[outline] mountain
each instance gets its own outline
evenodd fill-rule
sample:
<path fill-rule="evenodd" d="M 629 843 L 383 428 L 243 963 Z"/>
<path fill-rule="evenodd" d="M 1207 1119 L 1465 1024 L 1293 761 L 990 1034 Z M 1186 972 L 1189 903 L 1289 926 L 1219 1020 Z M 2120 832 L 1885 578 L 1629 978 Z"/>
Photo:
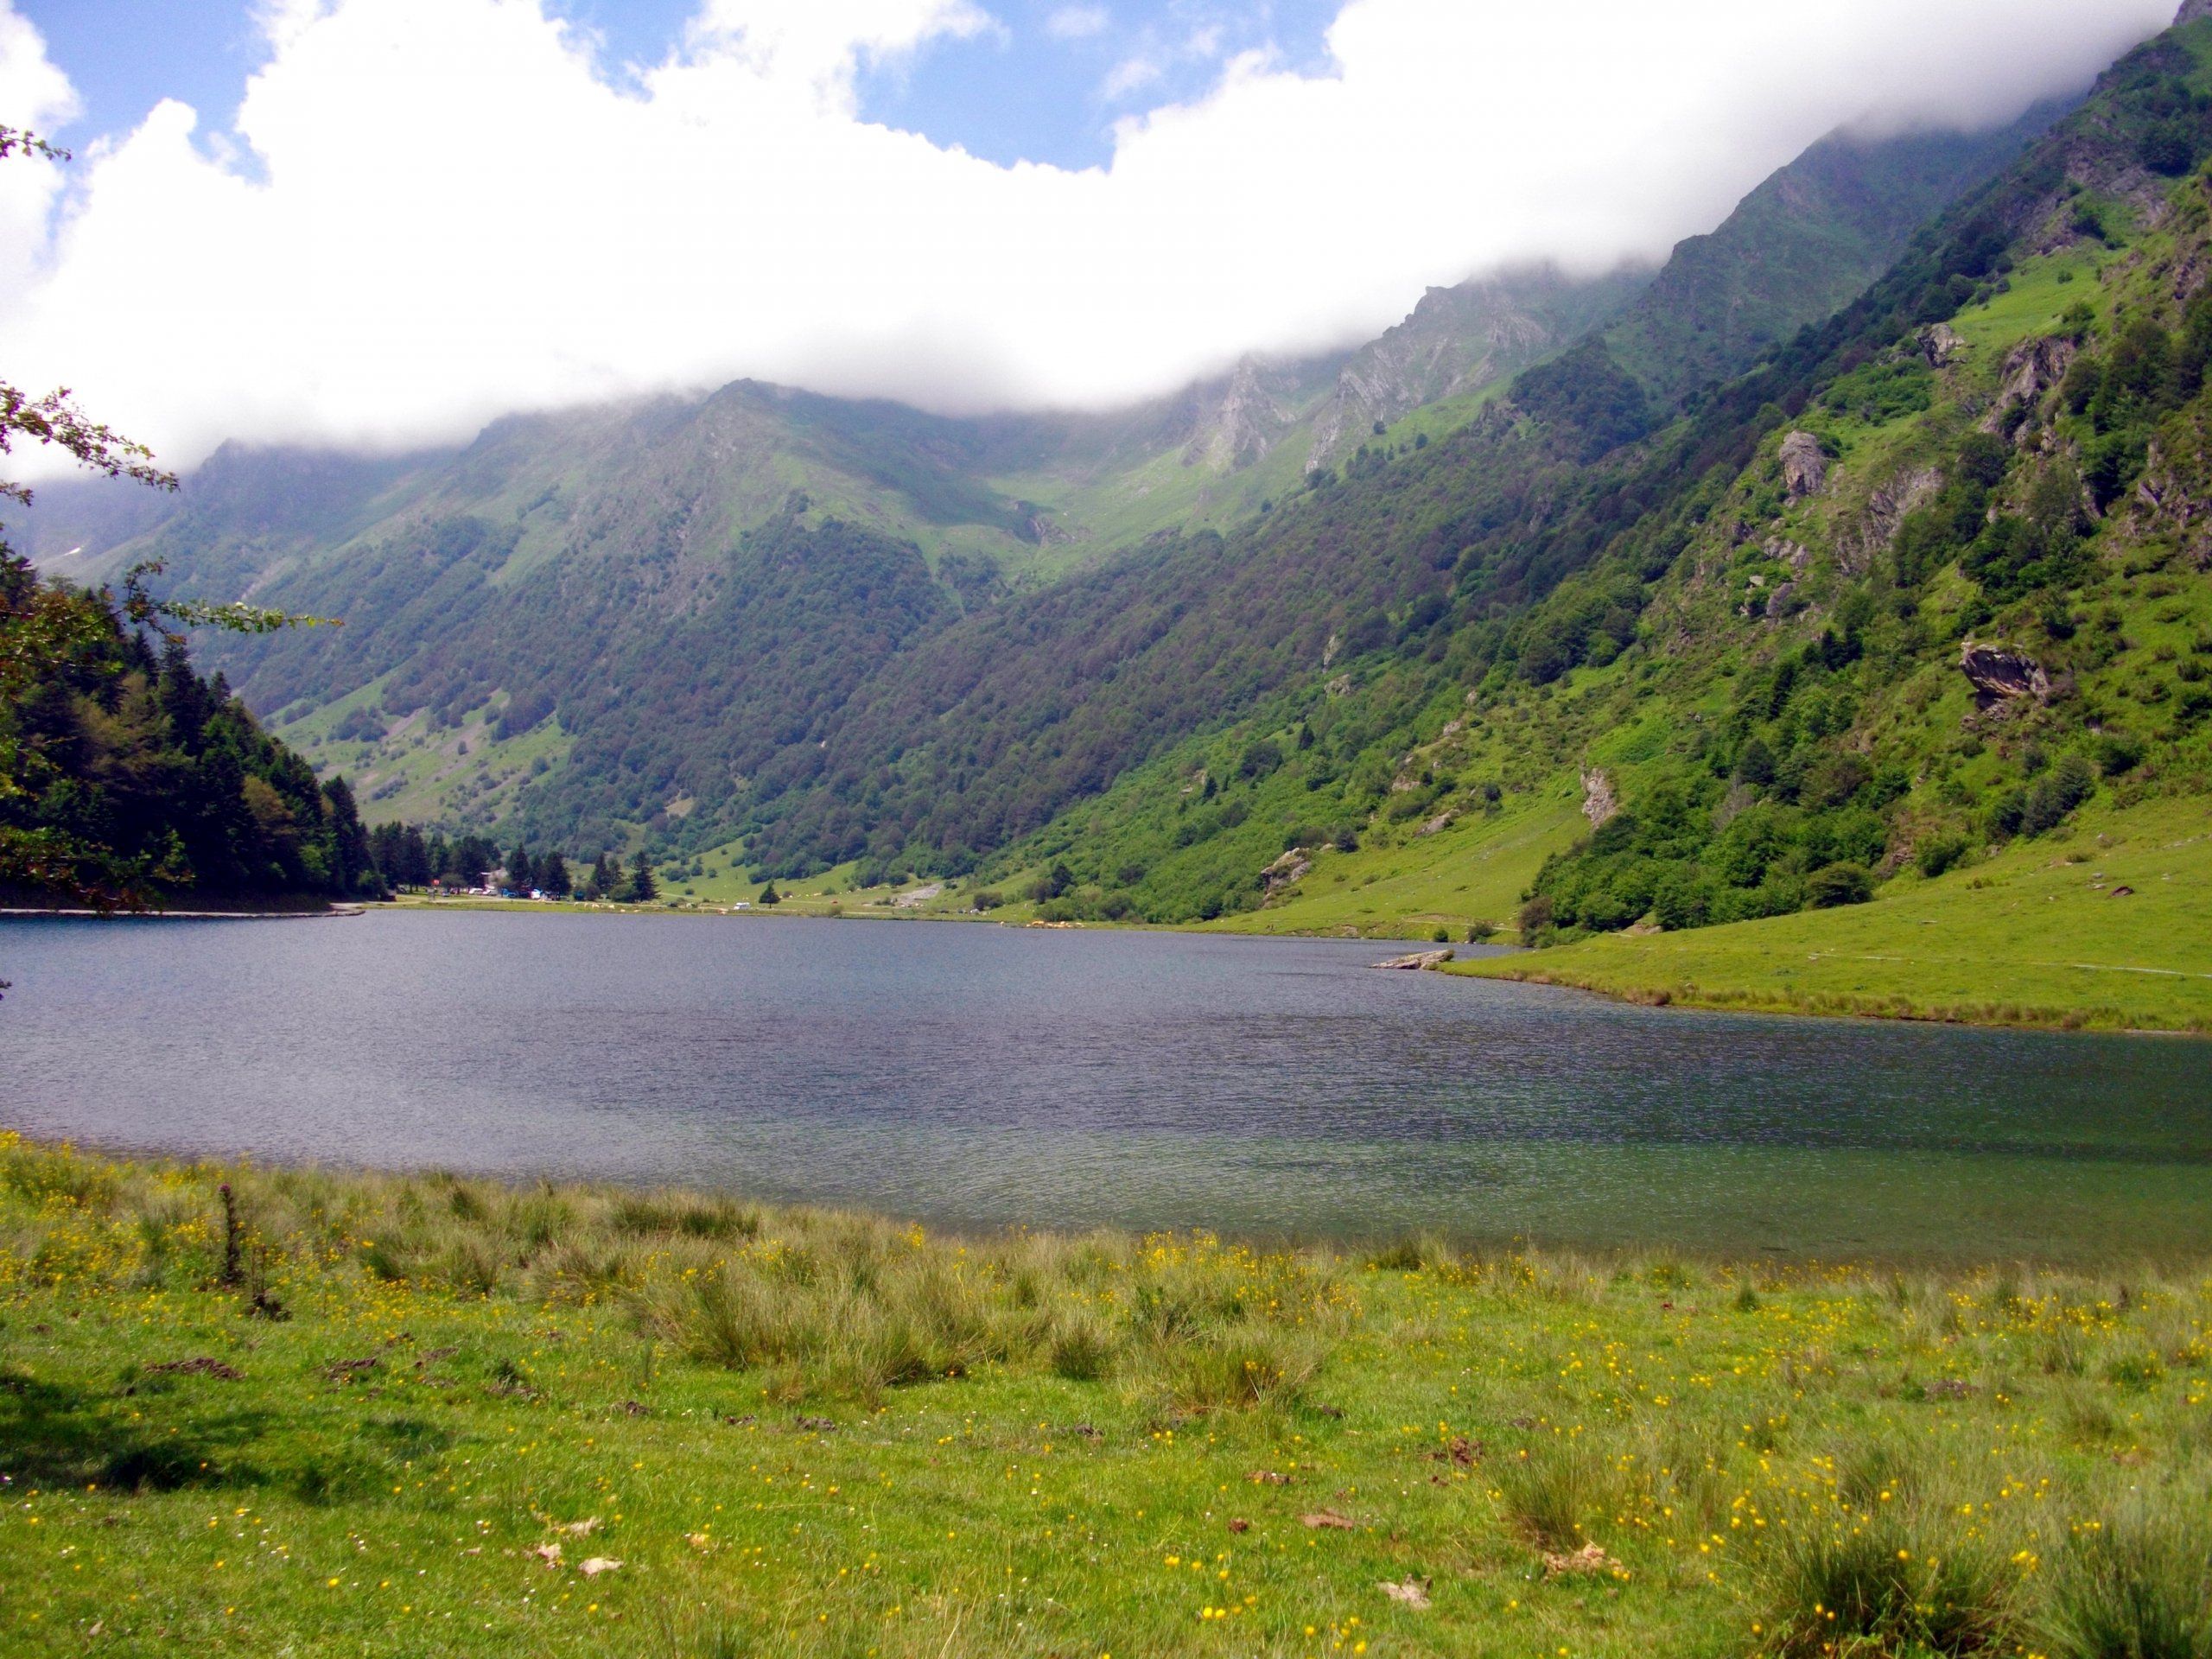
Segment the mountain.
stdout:
<path fill-rule="evenodd" d="M 1977 929 L 2002 910 L 2015 954 L 2063 955 L 2088 976 L 2152 971 L 2209 917 L 2194 835 L 2212 785 L 2212 18 L 2133 52 L 2014 164 L 1925 226 L 1872 289 L 1647 435 L 1616 444 L 1625 375 L 1591 344 L 1522 378 L 1498 410 L 1454 441 L 1519 486 L 1478 487 L 1477 535 L 1428 594 L 1401 601 L 1352 651 L 1255 691 L 1249 715 L 1166 745 L 979 868 L 976 881 L 1034 899 L 1039 915 L 1225 918 L 1274 930 L 1511 927 L 1577 963 L 1624 931 L 1733 935 L 1881 897 L 1889 963 L 1925 955 L 1924 906 Z M 1367 495 L 1361 522 L 1392 527 L 1429 486 L 1435 445 L 1305 511 L 1327 516 Z M 2035 891 L 2065 936 L 1973 895 L 2079 861 L 2082 893 Z M 2159 890 L 2102 884 L 2106 850 L 2138 841 Z M 2146 919 L 2082 934 L 2079 900 L 2111 894 Z M 1684 979 L 1723 961 L 1681 950 Z"/>
<path fill-rule="evenodd" d="M 1657 280 L 1602 332 L 1611 353 L 1668 407 L 1676 406 L 1698 389 L 1742 372 L 1811 321 L 1826 317 L 1848 303 L 1892 266 L 1916 231 L 1953 200 L 2012 162 L 2068 111 L 2069 100 L 2040 102 L 2007 127 L 1980 134 L 1909 134 L 1875 142 L 1840 131 L 1824 139 L 1755 189 L 1714 232 L 1680 243 Z"/>
<path fill-rule="evenodd" d="M 229 450 L 188 481 L 172 518 L 65 566 L 94 576 L 154 555 L 179 588 L 344 617 L 345 629 L 210 647 L 212 661 L 324 767 L 355 775 L 372 813 L 557 840 L 579 852 L 645 839 L 678 852 L 738 842 L 760 869 L 788 874 L 851 861 L 965 870 L 1172 752 L 1304 688 L 1375 675 L 1406 689 L 1481 677 L 1558 587 L 1630 535 L 1654 562 L 1667 539 L 1637 529 L 1680 486 L 1651 449 L 1681 389 L 1776 354 L 1768 334 L 1833 310 L 1835 287 L 1807 281 L 1808 246 L 1868 252 L 1943 191 L 1967 188 L 2018 149 L 2014 133 L 1977 141 L 1827 142 L 1783 171 L 1713 237 L 1687 245 L 1655 282 L 1632 271 L 1585 283 L 1540 270 L 1431 292 L 1402 325 L 1356 353 L 1290 364 L 1244 363 L 1181 395 L 1120 413 L 954 420 L 741 383 L 709 396 L 503 420 L 464 449 L 371 461 Z M 1601 585 L 1527 658 L 1572 669 L 1606 639 L 1632 639 L 1646 598 L 1640 573 Z M 1728 317 L 1777 320 L 1699 332 L 1713 294 Z M 40 508 L 64 524 L 87 516 L 60 492 Z"/>

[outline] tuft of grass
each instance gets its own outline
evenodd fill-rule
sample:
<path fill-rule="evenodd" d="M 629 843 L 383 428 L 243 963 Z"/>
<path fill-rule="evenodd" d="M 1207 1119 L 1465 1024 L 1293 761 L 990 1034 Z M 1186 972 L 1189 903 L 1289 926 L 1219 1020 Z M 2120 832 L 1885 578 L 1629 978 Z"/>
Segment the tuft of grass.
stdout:
<path fill-rule="evenodd" d="M 1850 1653 L 1969 1656 L 2004 1650 L 2020 1624 L 2018 1575 L 1986 1549 L 1958 1539 L 1931 1541 L 1889 1514 L 1831 1527 L 1793 1530 L 1770 1554 L 1767 1575 L 1773 1605 L 1776 1651 L 1794 1656 Z"/>
<path fill-rule="evenodd" d="M 1531 1543 L 1563 1552 L 1593 1541 L 1593 1527 L 1617 1513 L 1624 1485 L 1612 1462 L 1586 1446 L 1576 1444 L 1539 1447 L 1502 1466 L 1497 1478 L 1505 1511 L 1512 1522 Z"/>
<path fill-rule="evenodd" d="M 2212 1493 L 2200 1489 L 2137 1497 L 2109 1522 L 2075 1531 L 2056 1570 L 2049 1608 L 2037 1630 L 2053 1659 L 2212 1659 Z"/>

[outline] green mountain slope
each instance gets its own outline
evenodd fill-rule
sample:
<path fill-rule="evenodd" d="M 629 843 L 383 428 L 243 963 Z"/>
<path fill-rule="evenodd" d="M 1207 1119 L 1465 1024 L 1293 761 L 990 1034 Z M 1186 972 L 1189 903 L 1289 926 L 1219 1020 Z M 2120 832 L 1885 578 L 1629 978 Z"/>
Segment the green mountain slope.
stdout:
<path fill-rule="evenodd" d="M 2212 176 L 2196 166 L 2212 149 L 2212 20 L 2136 52 L 2019 164 L 1929 227 L 1867 296 L 1656 436 L 1585 469 L 1580 510 L 1605 538 L 1541 603 L 1453 632 L 1439 664 L 1388 650 L 1283 688 L 1255 719 L 1187 744 L 983 868 L 976 880 L 1036 896 L 1039 915 L 1220 916 L 1222 925 L 1417 935 L 1481 924 L 1570 946 L 1495 970 L 1708 1001 L 1900 1008 L 2158 1025 L 2202 1023 L 2212 1008 L 2199 951 L 2212 763 L 2212 404 L 2203 371 L 2212 354 Z M 1592 355 L 1565 390 L 1543 388 L 1555 421 L 1609 418 L 1607 362 Z M 1811 950 L 1825 966 L 1781 977 L 1776 961 Z M 1494 559 L 1485 551 L 1453 583 L 1463 601 Z M 1975 982 L 2011 984 L 2017 996 L 1968 995 Z"/>
<path fill-rule="evenodd" d="M 739 385 L 706 399 L 503 421 L 464 452 L 367 464 L 229 455 L 178 518 L 105 553 L 108 565 L 156 552 L 180 586 L 346 617 L 342 633 L 224 648 L 223 666 L 322 766 L 358 775 L 378 814 L 559 840 L 581 851 L 645 837 L 683 854 L 740 840 L 758 869 L 791 874 L 858 861 L 957 872 L 1253 709 L 1376 660 L 1426 697 L 1513 657 L 1568 666 L 1633 635 L 1643 600 L 1642 570 L 1574 591 L 1588 615 L 1548 610 L 1549 645 L 1519 640 L 1520 617 L 1670 497 L 1679 464 L 1620 446 L 1651 425 L 1653 401 L 1594 337 L 1499 396 L 1507 379 L 1636 301 L 1651 354 L 1669 348 L 1640 275 L 1579 285 L 1537 272 L 1431 294 L 1402 327 L 1349 358 L 1238 369 L 1180 397 L 1122 415 L 963 422 Z M 1825 315 L 1838 278 L 1808 283 L 1806 245 L 1862 260 L 1938 194 L 1999 163 L 2016 137 L 1815 147 L 1713 236 L 1686 249 L 1656 289 L 1696 297 L 1719 282 L 1734 308 L 1790 323 Z M 1728 329 L 1666 385 L 1745 366 L 1765 346 L 1760 329 Z M 1390 721 L 1353 696 L 1330 747 L 1345 777 Z M 1226 877 L 1211 897 L 1177 877 L 1168 912 L 1240 905 Z M 1358 816 L 1358 800 L 1340 788 L 1330 814 Z"/>
<path fill-rule="evenodd" d="M 1821 142 L 1752 192 L 1716 232 L 1681 243 L 1658 279 L 1603 334 L 1611 353 L 1667 405 L 1675 404 L 1706 385 L 1740 373 L 1804 327 L 1843 308 L 1887 271 L 1920 228 L 1959 196 L 2007 166 L 2068 111 L 2066 102 L 2040 103 L 2009 126 L 1984 134 L 1910 134 L 1876 143 L 1840 132 Z"/>

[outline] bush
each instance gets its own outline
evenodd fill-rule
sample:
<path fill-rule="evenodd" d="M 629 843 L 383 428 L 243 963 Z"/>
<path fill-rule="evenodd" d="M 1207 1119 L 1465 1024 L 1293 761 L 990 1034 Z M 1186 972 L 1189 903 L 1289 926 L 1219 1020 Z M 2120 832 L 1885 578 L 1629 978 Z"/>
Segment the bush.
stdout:
<path fill-rule="evenodd" d="M 971 897 L 972 907 L 980 912 L 987 912 L 1002 907 L 1006 901 L 1003 894 L 995 890 L 983 889 L 974 893 Z"/>
<path fill-rule="evenodd" d="M 1923 844 L 1917 850 L 1915 859 L 1916 866 L 1923 876 L 1932 880 L 1940 877 L 1958 865 L 1967 852 L 1967 842 L 1963 836 L 1954 834 L 1935 838 Z"/>
<path fill-rule="evenodd" d="M 2088 761 L 2077 754 L 2070 754 L 2044 776 L 2037 780 L 2022 799 L 2019 828 L 2030 836 L 2040 835 L 2057 825 L 2095 791 L 2095 774 Z"/>
<path fill-rule="evenodd" d="M 1840 862 L 1829 864 L 1809 877 L 1806 884 L 1806 903 L 1808 908 L 1819 909 L 1838 907 L 1870 902 L 1873 895 L 1872 876 L 1864 867 L 1856 863 Z"/>
<path fill-rule="evenodd" d="M 1706 926 L 1712 918 L 1713 896 L 1710 885 L 1694 872 L 1678 872 L 1660 884 L 1654 907 L 1661 926 L 1667 931 L 1682 931 Z"/>

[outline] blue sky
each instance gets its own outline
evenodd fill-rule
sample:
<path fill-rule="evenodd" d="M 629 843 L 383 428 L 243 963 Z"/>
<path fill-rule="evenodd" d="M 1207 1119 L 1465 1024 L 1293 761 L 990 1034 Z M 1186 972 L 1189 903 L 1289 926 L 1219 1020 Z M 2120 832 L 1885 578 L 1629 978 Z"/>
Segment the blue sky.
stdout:
<path fill-rule="evenodd" d="M 906 61 L 873 67 L 861 77 L 861 115 L 1005 165 L 1021 160 L 1076 167 L 1105 164 L 1111 157 L 1111 123 L 1120 116 L 1202 95 L 1235 53 L 1271 47 L 1289 67 L 1318 70 L 1325 61 L 1325 32 L 1341 0 L 987 0 L 983 8 L 1000 27 L 968 38 L 932 41 Z M 189 104 L 202 116 L 202 132 L 222 130 L 266 52 L 250 0 L 16 0 L 16 9 L 45 35 L 49 58 L 71 77 L 84 111 L 60 136 L 80 146 L 95 136 L 131 129 L 165 96 Z M 598 35 L 609 78 L 620 80 L 625 64 L 658 64 L 678 42 L 698 0 L 559 0 L 548 7 Z"/>

